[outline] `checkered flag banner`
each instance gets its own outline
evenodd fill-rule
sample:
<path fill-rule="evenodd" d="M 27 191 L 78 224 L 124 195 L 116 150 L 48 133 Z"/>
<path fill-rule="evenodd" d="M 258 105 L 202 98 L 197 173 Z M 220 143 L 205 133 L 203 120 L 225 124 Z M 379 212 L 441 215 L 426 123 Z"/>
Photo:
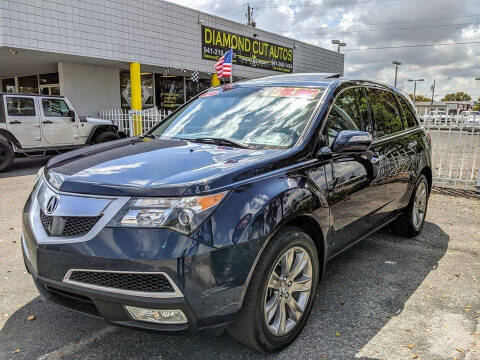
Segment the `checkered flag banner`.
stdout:
<path fill-rule="evenodd" d="M 199 78 L 198 70 L 193 70 L 191 76 L 191 78 L 192 82 L 198 82 Z"/>
<path fill-rule="evenodd" d="M 168 75 L 170 71 L 170 67 L 166 67 L 168 68 L 165 68 L 164 72 L 164 76 L 167 76 Z"/>

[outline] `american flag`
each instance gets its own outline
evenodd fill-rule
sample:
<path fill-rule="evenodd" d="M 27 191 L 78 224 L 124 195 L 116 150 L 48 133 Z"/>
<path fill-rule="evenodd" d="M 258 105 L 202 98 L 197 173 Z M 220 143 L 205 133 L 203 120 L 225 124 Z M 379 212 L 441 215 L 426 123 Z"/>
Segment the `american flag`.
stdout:
<path fill-rule="evenodd" d="M 214 67 L 217 72 L 217 76 L 220 80 L 223 76 L 224 78 L 231 77 L 232 71 L 232 59 L 233 51 L 234 50 L 230 49 L 220 58 L 214 66 Z"/>

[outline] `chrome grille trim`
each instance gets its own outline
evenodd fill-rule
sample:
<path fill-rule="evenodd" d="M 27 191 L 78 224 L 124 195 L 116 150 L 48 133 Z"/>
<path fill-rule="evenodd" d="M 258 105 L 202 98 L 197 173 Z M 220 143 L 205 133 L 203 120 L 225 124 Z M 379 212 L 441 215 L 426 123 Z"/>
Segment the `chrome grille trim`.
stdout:
<path fill-rule="evenodd" d="M 63 282 L 73 285 L 91 289 L 120 294 L 144 297 L 157 298 L 180 298 L 184 296 L 178 287 L 168 274 L 164 272 L 150 272 L 128 271 L 102 270 L 84 269 L 70 269 L 66 274 L 63 280 Z M 148 274 L 153 275 L 158 274 L 162 275 L 169 281 L 171 285 L 174 290 L 173 292 L 148 292 L 132 290 L 127 290 L 90 284 L 76 281 L 70 279 L 71 274 L 76 271 L 83 272 L 102 272 L 113 273 L 136 274 Z"/>
<path fill-rule="evenodd" d="M 90 240 L 98 234 L 128 201 L 131 197 L 120 197 L 104 196 L 69 193 L 59 191 L 51 187 L 43 176 L 35 187 L 31 197 L 31 206 L 29 214 L 29 220 L 31 228 L 36 240 L 40 244 L 52 244 L 67 243 L 84 242 Z M 80 209 L 85 206 L 89 199 L 96 199 L 106 204 L 99 215 L 100 219 L 86 234 L 79 236 L 49 236 L 43 226 L 40 216 L 40 211 L 42 207 L 38 197 L 41 190 L 43 198 L 55 195 L 68 197 L 69 204 L 77 202 Z M 75 214 L 69 214 L 62 211 L 62 216 L 73 216 L 78 215 L 75 210 Z M 98 215 L 98 208 L 95 210 Z"/>

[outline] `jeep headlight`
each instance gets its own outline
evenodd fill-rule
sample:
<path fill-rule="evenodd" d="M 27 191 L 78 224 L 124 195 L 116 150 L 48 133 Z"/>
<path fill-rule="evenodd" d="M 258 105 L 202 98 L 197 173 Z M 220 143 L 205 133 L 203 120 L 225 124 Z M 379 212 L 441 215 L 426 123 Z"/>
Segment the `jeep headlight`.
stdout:
<path fill-rule="evenodd" d="M 184 234 L 189 234 L 198 228 L 213 212 L 225 197 L 228 192 L 224 192 L 211 195 L 170 198 L 132 198 L 116 216 L 111 221 L 108 226 L 113 227 L 159 228 L 165 228 L 180 232 Z"/>

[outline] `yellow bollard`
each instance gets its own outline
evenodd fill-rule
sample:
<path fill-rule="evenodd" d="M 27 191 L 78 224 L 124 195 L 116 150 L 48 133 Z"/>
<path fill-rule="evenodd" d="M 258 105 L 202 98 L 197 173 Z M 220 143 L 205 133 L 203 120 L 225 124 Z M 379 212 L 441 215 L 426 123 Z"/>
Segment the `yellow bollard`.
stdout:
<path fill-rule="evenodd" d="M 213 73 L 212 75 L 211 84 L 212 87 L 220 86 L 220 81 L 217 76 L 217 73 Z"/>
<path fill-rule="evenodd" d="M 142 109 L 141 79 L 140 72 L 140 64 L 135 62 L 136 63 L 130 63 L 130 72 L 131 94 L 131 109 L 141 111 Z M 134 115 L 134 134 L 135 136 L 139 135 L 143 133 L 143 128 L 141 119 L 140 115 Z"/>

